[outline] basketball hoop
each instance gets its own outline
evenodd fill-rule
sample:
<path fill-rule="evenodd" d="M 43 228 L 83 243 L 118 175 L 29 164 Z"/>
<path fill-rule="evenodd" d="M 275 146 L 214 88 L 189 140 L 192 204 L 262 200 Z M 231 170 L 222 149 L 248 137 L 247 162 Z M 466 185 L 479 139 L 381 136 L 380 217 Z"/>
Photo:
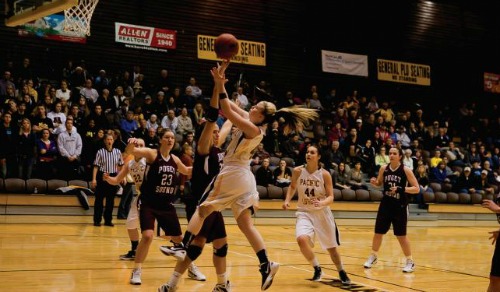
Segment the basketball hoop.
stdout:
<path fill-rule="evenodd" d="M 85 35 L 90 36 L 90 25 L 92 16 L 97 4 L 99 0 L 79 0 L 79 4 L 64 11 L 65 18 L 63 26 L 64 31 L 68 32 L 72 32 L 76 35 Z"/>

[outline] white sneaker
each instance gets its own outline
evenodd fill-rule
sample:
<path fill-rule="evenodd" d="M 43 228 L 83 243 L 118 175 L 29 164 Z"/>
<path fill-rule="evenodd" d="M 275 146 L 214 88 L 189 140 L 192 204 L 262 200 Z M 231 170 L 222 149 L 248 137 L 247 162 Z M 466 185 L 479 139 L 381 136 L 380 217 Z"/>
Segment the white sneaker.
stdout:
<path fill-rule="evenodd" d="M 280 266 L 279 263 L 273 262 L 268 262 L 268 263 L 260 265 L 260 271 L 262 278 L 261 290 L 263 291 L 268 289 L 271 286 L 274 279 L 275 274 L 277 273 Z"/>
<path fill-rule="evenodd" d="M 177 290 L 177 286 L 173 287 L 171 287 L 167 284 L 166 284 L 162 285 L 162 286 L 158 288 L 158 292 L 175 292 Z"/>
<path fill-rule="evenodd" d="M 137 285 L 141 285 L 141 269 L 134 269 L 132 272 L 132 274 L 130 280 L 130 284 Z"/>
<path fill-rule="evenodd" d="M 231 286 L 229 281 L 228 281 L 224 284 L 216 284 L 216 285 L 212 291 L 213 292 L 231 292 Z"/>
<path fill-rule="evenodd" d="M 409 259 L 408 260 L 407 258 L 406 263 L 403 269 L 403 272 L 407 273 L 411 273 L 414 272 L 415 266 L 415 264 L 413 260 Z"/>
<path fill-rule="evenodd" d="M 194 263 L 191 263 L 188 268 L 188 277 L 194 280 L 199 281 L 206 281 L 206 277 L 198 268 Z"/>
<path fill-rule="evenodd" d="M 373 254 L 370 255 L 370 256 L 364 264 L 364 268 L 371 268 L 376 262 L 377 264 L 377 256 Z"/>
<path fill-rule="evenodd" d="M 185 249 L 181 247 L 165 246 L 160 246 L 160 250 L 164 255 L 171 256 L 175 257 L 178 261 L 183 261 L 186 255 L 186 251 Z"/>

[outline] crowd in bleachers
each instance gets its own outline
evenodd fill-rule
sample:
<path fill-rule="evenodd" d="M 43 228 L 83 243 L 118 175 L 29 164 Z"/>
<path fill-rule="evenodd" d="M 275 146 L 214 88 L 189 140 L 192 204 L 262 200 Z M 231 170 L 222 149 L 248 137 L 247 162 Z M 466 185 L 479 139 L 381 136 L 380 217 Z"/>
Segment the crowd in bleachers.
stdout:
<path fill-rule="evenodd" d="M 395 144 L 405 150 L 404 164 L 414 170 L 423 191 L 432 191 L 433 185 L 438 184 L 456 192 L 491 194 L 497 193 L 500 182 L 500 117 L 497 103 L 493 102 L 482 105 L 475 101 L 446 105 L 433 104 L 427 108 L 417 104 L 406 104 L 403 97 L 399 100 L 389 100 L 382 97 L 364 95 L 355 90 L 341 96 L 334 87 L 323 93 L 313 84 L 309 93 L 299 96 L 291 90 L 282 95 L 274 94 L 264 80 L 254 86 L 227 86 L 232 98 L 241 107 L 247 109 L 262 99 L 271 100 L 281 107 L 294 105 L 317 109 L 321 114 L 321 119 L 285 136 L 278 121 L 268 125 L 263 143 L 257 148 L 251 163 L 259 185 L 287 186 L 290 167 L 304 163 L 306 145 L 313 143 L 320 145 L 322 165 L 334 175 L 337 189 L 367 189 L 365 177 L 375 175 L 382 164 L 388 163 L 388 147 Z M 3 75 L 0 81 L 0 101 L 2 105 L 0 127 L 0 172 L 2 177 L 36 178 L 89 179 L 95 154 L 101 147 L 104 134 L 109 131 L 115 138 L 115 148 L 123 150 L 128 137 L 144 138 L 147 147 L 158 148 L 158 129 L 169 127 L 176 133 L 178 143 L 173 153 L 180 153 L 182 146 L 187 143 L 194 149 L 196 132 L 205 121 L 204 110 L 211 93 L 210 86 L 198 85 L 194 75 L 184 84 L 174 85 L 167 69 L 161 70 L 157 76 L 144 76 L 140 66 L 134 66 L 132 70 L 109 75 L 105 68 L 97 72 L 88 72 L 84 63 L 75 65 L 70 62 L 61 71 L 60 80 L 48 80 L 36 73 L 28 57 L 19 64 L 11 63 L 2 68 Z M 221 113 L 219 124 L 225 119 Z"/>

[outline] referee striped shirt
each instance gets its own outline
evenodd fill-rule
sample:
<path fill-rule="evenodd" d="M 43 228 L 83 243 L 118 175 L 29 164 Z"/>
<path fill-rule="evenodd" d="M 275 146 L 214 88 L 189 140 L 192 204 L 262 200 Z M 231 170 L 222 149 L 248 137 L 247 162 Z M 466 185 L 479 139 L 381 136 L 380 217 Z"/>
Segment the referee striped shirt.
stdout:
<path fill-rule="evenodd" d="M 99 167 L 99 171 L 105 173 L 118 173 L 118 166 L 122 166 L 124 164 L 122 154 L 119 149 L 113 147 L 111 151 L 109 151 L 104 147 L 98 150 L 95 158 L 94 165 Z"/>

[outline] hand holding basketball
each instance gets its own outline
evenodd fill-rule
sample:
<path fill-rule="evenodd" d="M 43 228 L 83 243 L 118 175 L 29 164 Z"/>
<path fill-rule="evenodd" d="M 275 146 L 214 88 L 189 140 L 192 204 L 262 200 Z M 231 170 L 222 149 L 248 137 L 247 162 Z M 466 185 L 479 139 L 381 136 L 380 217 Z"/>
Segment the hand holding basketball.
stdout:
<path fill-rule="evenodd" d="M 235 56 L 238 52 L 239 48 L 239 44 L 237 38 L 233 35 L 228 33 L 224 33 L 220 35 L 215 39 L 214 48 L 216 54 L 219 58 L 228 60 Z"/>

